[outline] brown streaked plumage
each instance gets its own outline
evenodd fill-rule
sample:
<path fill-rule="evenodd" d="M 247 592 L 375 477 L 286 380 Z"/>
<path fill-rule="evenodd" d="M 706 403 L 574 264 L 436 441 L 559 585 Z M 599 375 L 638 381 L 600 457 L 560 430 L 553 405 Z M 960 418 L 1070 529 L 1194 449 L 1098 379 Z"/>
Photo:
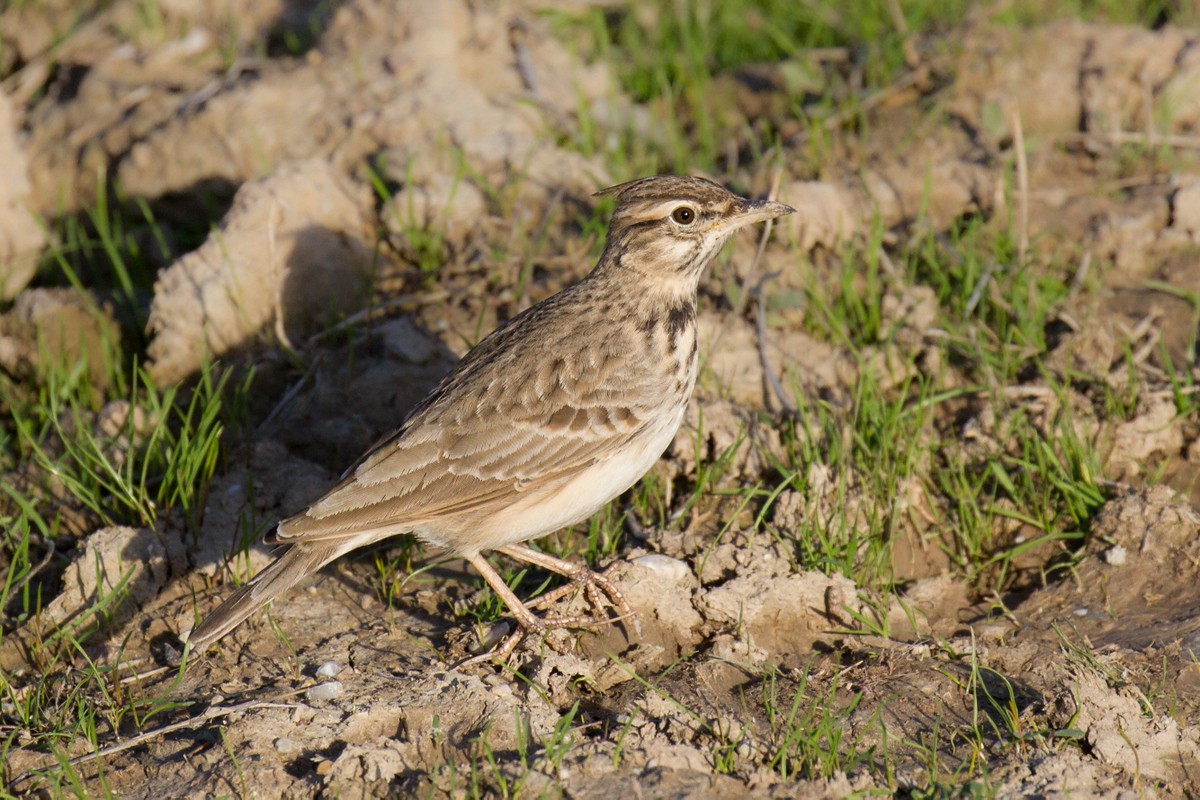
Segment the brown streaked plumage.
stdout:
<path fill-rule="evenodd" d="M 303 512 L 280 522 L 269 542 L 288 546 L 278 559 L 230 597 L 184 639 L 197 651 L 221 638 L 273 598 L 343 554 L 397 534 L 412 533 L 425 542 L 461 556 L 475 567 L 510 608 L 521 629 L 498 650 L 506 658 L 522 634 L 582 623 L 578 618 L 541 620 L 516 598 L 480 553 L 493 550 L 565 575 L 585 586 L 594 600 L 597 588 L 606 594 L 624 618 L 633 614 L 614 586 L 602 575 L 522 546 L 523 542 L 579 522 L 636 482 L 657 460 L 677 431 L 696 380 L 696 286 L 703 269 L 737 228 L 793 212 L 780 202 L 743 200 L 704 178 L 660 176 L 620 184 L 597 194 L 616 199 L 606 247 L 595 269 L 585 279 L 523 312 L 474 347 L 393 434 L 365 454 L 333 489 Z"/>

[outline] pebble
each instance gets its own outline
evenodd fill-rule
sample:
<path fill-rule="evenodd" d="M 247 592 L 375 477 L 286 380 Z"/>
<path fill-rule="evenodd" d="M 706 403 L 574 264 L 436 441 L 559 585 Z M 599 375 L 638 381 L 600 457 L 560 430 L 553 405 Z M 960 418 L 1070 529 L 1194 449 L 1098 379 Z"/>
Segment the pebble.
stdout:
<path fill-rule="evenodd" d="M 339 681 L 328 681 L 309 688 L 305 693 L 305 698 L 311 702 L 333 700 L 340 696 L 343 692 L 343 684 Z"/>
<path fill-rule="evenodd" d="M 274 748 L 281 754 L 287 755 L 294 752 L 298 749 L 295 741 L 287 737 L 280 737 L 274 741 Z"/>
<path fill-rule="evenodd" d="M 315 675 L 318 679 L 334 678 L 342 671 L 342 667 L 334 661 L 326 661 L 317 668 Z"/>
<path fill-rule="evenodd" d="M 680 560 L 660 554 L 648 554 L 634 558 L 631 563 L 649 570 L 665 578 L 675 581 L 683 581 L 690 572 L 688 565 Z"/>
<path fill-rule="evenodd" d="M 485 652 L 498 645 L 508 636 L 512 628 L 508 622 L 501 621 L 492 626 L 475 652 L 481 653 Z"/>

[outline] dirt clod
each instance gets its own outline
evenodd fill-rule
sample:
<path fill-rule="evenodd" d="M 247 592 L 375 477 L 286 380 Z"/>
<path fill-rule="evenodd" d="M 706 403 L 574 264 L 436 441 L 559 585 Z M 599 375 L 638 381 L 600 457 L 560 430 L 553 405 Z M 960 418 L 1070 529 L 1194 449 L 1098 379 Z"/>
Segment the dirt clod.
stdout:
<path fill-rule="evenodd" d="M 152 376 L 161 383 L 173 383 L 194 372 L 205 358 L 231 352 L 271 321 L 285 344 L 300 340 L 360 306 L 365 298 L 372 256 L 368 241 L 362 189 L 349 183 L 325 162 L 312 160 L 292 165 L 267 178 L 242 187 L 221 229 L 210 236 L 206 244 L 165 271 L 158 280 L 147 326 L 154 338 L 148 348 Z"/>

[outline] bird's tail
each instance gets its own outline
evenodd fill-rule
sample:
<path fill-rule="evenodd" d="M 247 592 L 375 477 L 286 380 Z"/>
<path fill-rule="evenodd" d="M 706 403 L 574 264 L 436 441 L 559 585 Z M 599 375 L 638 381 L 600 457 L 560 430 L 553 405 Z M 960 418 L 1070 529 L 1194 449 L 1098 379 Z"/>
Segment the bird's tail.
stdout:
<path fill-rule="evenodd" d="M 180 638 L 193 653 L 199 653 L 231 631 L 277 596 L 293 587 L 305 578 L 320 569 L 343 552 L 341 547 L 301 544 L 291 546 L 272 563 L 227 599 L 195 628 Z"/>

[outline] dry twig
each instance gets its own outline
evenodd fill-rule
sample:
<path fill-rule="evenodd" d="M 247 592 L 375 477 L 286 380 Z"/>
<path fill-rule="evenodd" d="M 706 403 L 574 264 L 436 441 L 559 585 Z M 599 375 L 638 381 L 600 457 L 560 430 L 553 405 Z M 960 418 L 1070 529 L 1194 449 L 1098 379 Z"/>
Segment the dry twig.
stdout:
<path fill-rule="evenodd" d="M 210 706 L 195 716 L 148 731 L 126 740 L 71 759 L 65 765 L 73 766 L 119 753 L 179 730 L 199 728 L 212 721 L 232 714 L 264 707 L 277 708 L 294 708 L 293 704 L 256 700 L 252 700 L 228 706 Z M 27 781 L 37 774 L 40 770 L 29 770 L 16 777 L 8 784 L 7 788 L 10 792 L 18 785 Z"/>

